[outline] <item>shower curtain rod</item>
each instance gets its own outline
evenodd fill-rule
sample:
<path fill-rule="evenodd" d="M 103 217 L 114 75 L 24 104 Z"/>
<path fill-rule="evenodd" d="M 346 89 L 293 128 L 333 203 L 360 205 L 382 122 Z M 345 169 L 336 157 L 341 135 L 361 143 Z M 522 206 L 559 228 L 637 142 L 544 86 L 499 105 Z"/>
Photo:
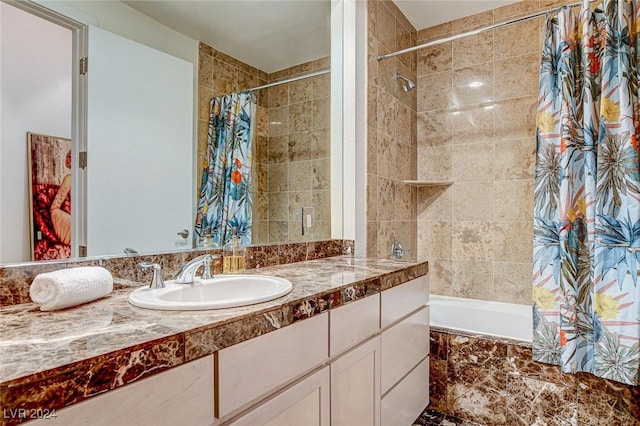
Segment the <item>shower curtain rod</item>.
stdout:
<path fill-rule="evenodd" d="M 377 56 L 378 61 L 411 52 L 443 43 L 457 40 L 469 36 L 476 35 L 480 33 L 500 28 L 528 20 L 534 18 L 542 16 L 550 12 L 558 10 L 558 7 L 537 12 L 518 18 L 478 29 L 432 41 L 416 46 L 408 48 L 382 55 Z M 577 2 L 563 6 L 573 7 L 582 5 L 582 2 Z M 589 0 L 590 3 L 600 0 Z"/>
<path fill-rule="evenodd" d="M 325 74 L 330 73 L 330 68 L 325 70 L 317 71 L 280 81 L 274 82 L 244 90 L 242 91 L 254 91 L 271 87 L 292 82 Z"/>

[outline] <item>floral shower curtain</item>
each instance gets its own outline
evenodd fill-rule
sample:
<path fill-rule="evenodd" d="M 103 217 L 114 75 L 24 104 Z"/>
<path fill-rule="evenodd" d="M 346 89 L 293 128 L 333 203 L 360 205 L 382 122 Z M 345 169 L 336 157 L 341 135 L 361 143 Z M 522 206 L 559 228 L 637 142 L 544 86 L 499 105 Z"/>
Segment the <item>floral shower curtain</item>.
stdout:
<path fill-rule="evenodd" d="M 210 235 L 215 243 L 221 246 L 228 242 L 232 234 L 232 228 L 236 228 L 242 244 L 250 244 L 252 232 L 252 185 L 253 181 L 251 172 L 252 158 L 252 142 L 253 118 L 255 114 L 255 94 L 244 92 L 213 98 L 210 102 L 210 115 L 208 133 L 208 143 L 201 181 L 200 195 L 197 212 L 194 236 L 196 244 L 205 236 Z"/>
<path fill-rule="evenodd" d="M 640 53 L 640 21 L 639 0 L 606 0 L 593 10 L 585 0 L 579 15 L 565 7 L 548 17 L 542 55 L 537 118 L 537 153 L 534 198 L 534 307 L 533 358 L 537 361 L 561 365 L 564 372 L 586 371 L 602 377 L 633 385 L 639 384 L 640 306 L 640 177 L 639 164 L 640 110 L 638 102 L 638 61 Z"/>

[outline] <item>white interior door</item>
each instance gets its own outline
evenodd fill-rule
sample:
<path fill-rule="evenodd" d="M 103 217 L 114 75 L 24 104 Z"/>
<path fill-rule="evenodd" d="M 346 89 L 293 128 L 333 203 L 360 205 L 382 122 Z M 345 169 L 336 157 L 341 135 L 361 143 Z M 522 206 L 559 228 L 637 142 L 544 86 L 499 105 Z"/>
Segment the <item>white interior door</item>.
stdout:
<path fill-rule="evenodd" d="M 87 252 L 88 256 L 122 253 L 126 246 L 142 252 L 174 250 L 181 240 L 175 233 L 185 228 L 192 231 L 193 169 L 193 68 L 191 63 L 89 25 L 87 89 L 88 96 L 87 155 Z"/>

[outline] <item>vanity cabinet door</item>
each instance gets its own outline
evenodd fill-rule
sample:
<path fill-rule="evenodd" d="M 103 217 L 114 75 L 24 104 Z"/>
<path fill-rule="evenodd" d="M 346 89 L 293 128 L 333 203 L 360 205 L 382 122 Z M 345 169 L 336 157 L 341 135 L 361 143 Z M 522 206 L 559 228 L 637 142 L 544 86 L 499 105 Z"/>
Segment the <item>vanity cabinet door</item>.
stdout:
<path fill-rule="evenodd" d="M 329 400 L 329 366 L 324 368 L 295 384 L 240 418 L 229 424 L 235 426 L 254 426 L 259 424 L 266 426 L 329 426 L 330 422 L 329 415 L 330 411 Z"/>
<path fill-rule="evenodd" d="M 358 346 L 337 359 L 330 364 L 331 372 L 331 426 L 365 426 L 380 425 L 380 337 L 378 336 Z"/>

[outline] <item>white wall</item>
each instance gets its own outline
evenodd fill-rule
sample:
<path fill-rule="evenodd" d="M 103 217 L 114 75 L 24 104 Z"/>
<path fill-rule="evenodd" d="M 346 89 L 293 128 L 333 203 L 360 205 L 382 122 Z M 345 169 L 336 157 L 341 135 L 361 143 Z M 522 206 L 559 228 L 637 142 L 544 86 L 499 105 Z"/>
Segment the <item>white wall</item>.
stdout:
<path fill-rule="evenodd" d="M 193 39 L 165 26 L 132 8 L 124 3 L 116 0 L 108 1 L 100 1 L 72 0 L 62 1 L 34 0 L 43 6 L 84 24 L 89 24 L 172 55 L 191 62 L 197 70 L 198 52 L 198 41 Z"/>
<path fill-rule="evenodd" d="M 0 255 L 0 264 L 30 260 L 27 169 L 26 131 L 71 138 L 71 94 L 72 36 L 71 32 L 4 3 L 0 3 L 1 35 L 2 47 L 0 76 L 2 97 L 0 120 Z M 84 24 L 91 24 L 193 63 L 194 74 L 193 93 L 197 93 L 197 80 L 198 42 L 159 23 L 119 1 L 61 1 L 33 0 L 44 7 Z M 44 90 L 34 80 L 41 81 L 43 76 L 58 77 L 59 61 L 67 63 L 65 90 L 66 101 L 51 99 L 50 94 L 62 92 L 61 88 Z M 59 37 L 50 35 L 46 30 L 40 27 L 27 31 L 18 14 L 47 28 L 58 28 L 66 37 L 64 58 L 53 46 Z M 193 113 L 193 128 L 195 129 L 197 116 Z M 194 135 L 193 146 L 194 160 L 196 147 Z M 42 41 L 35 42 L 34 37 L 42 37 Z M 194 112 L 197 107 L 194 95 Z M 191 204 L 195 206 L 195 194 Z M 13 33 L 19 30 L 26 34 Z"/>
<path fill-rule="evenodd" d="M 30 260 L 30 232 L 28 186 L 28 160 L 26 131 L 67 138 L 71 138 L 71 107 L 72 35 L 70 31 L 4 3 L 0 3 L 0 60 L 1 70 L 0 92 L 1 96 L 0 125 L 0 263 Z"/>

